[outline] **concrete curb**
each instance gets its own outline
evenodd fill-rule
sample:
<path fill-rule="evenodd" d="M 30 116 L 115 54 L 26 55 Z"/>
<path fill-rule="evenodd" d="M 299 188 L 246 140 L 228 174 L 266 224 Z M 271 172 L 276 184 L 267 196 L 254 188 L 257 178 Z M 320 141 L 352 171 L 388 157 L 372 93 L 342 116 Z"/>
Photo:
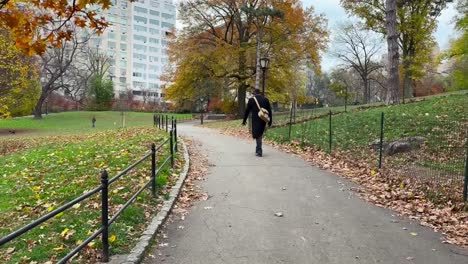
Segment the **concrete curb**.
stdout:
<path fill-rule="evenodd" d="M 131 251 L 129 255 L 121 256 L 114 256 L 117 258 L 109 262 L 115 264 L 138 264 L 143 260 L 145 252 L 148 248 L 152 239 L 154 238 L 156 234 L 160 229 L 166 220 L 174 205 L 180 193 L 182 187 L 187 177 L 190 163 L 188 151 L 187 147 L 183 141 L 181 141 L 183 148 L 183 153 L 185 164 L 183 169 L 175 185 L 173 186 L 168 200 L 164 201 L 162 209 L 156 215 L 143 233 L 135 247 Z"/>

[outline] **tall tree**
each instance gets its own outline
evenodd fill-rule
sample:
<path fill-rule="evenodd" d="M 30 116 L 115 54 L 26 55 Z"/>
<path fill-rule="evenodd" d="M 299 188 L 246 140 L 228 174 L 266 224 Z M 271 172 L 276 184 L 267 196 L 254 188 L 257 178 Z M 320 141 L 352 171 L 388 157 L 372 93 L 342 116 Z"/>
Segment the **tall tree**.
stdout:
<path fill-rule="evenodd" d="M 341 60 L 347 65 L 355 70 L 361 78 L 363 85 L 363 102 L 366 103 L 370 102 L 371 98 L 370 87 L 370 78 L 371 74 L 381 68 L 383 68 L 381 64 L 377 62 L 376 58 L 379 54 L 380 48 L 380 44 L 378 39 L 364 29 L 357 26 L 353 26 L 352 24 L 346 24 L 341 26 L 337 34 L 335 41 L 334 55 Z"/>
<path fill-rule="evenodd" d="M 387 99 L 386 97 L 387 104 L 398 104 L 400 100 L 399 79 L 399 75 L 398 68 L 399 64 L 398 39 L 397 23 L 396 8 L 396 0 L 386 0 L 386 26 L 387 36 L 388 58 L 388 67 L 389 73 Z"/>
<path fill-rule="evenodd" d="M 47 97 L 53 92 L 59 90 L 64 90 L 74 84 L 73 83 L 74 77 L 69 75 L 72 73 L 79 54 L 86 47 L 89 37 L 78 37 L 78 34 L 73 26 L 69 28 L 75 33 L 73 38 L 69 41 L 63 40 L 60 47 L 52 48 L 48 49 L 41 57 L 40 63 L 41 71 L 41 83 L 42 87 L 40 96 L 35 107 L 34 116 L 37 120 L 42 118 L 42 107 Z"/>
<path fill-rule="evenodd" d="M 70 40 L 74 34 L 67 25 L 71 23 L 75 24 L 78 28 L 88 28 L 101 33 L 109 24 L 101 14 L 101 10 L 108 9 L 111 5 L 112 0 L 72 0 L 68 1 L 46 0 L 0 0 L 0 27 L 9 31 L 17 47 L 28 54 L 41 54 L 45 52 L 48 44 L 59 48 L 64 40 Z"/>
<path fill-rule="evenodd" d="M 37 96 L 34 84 L 35 81 L 38 81 L 37 70 L 37 61 L 33 58 L 25 55 L 15 47 L 14 43 L 7 32 L 3 30 L 0 30 L 0 110 L 0 118 L 10 116 L 11 111 L 18 112 L 18 110 L 11 109 L 14 107 L 18 108 L 19 107 L 26 109 L 26 104 L 30 105 L 30 101 L 25 101 L 24 95 L 29 95 L 32 100 Z M 17 105 L 20 101 L 23 105 Z"/>
<path fill-rule="evenodd" d="M 432 52 L 434 41 L 432 34 L 436 28 L 437 24 L 436 19 L 451 0 L 397 0 L 393 1 L 381 0 L 341 0 L 342 6 L 350 13 L 356 15 L 364 20 L 367 27 L 375 31 L 387 35 L 388 30 L 387 28 L 388 8 L 395 4 L 396 17 L 395 22 L 397 24 L 398 40 L 399 47 L 402 51 L 403 73 L 404 77 L 403 86 L 404 94 L 408 97 L 412 96 L 412 82 L 415 77 L 421 76 L 422 65 L 426 62 L 427 55 Z"/>
<path fill-rule="evenodd" d="M 205 62 L 199 66 L 206 68 L 198 70 L 212 74 L 211 78 L 217 78 L 233 80 L 236 85 L 235 91 L 238 105 L 238 115 L 242 114 L 245 108 L 247 88 L 255 86 L 255 77 L 257 70 L 257 35 L 258 31 L 255 22 L 266 15 L 250 11 L 266 6 L 284 13 L 284 18 L 280 21 L 276 19 L 269 19 L 263 28 L 260 38 L 266 54 L 270 55 L 273 67 L 270 72 L 278 71 L 279 67 L 283 70 L 285 66 L 281 60 L 281 56 L 274 56 L 280 52 L 291 61 L 291 55 L 296 58 L 295 62 L 304 57 L 308 56 L 314 59 L 314 63 L 319 64 L 320 59 L 319 55 L 327 39 L 322 18 L 314 15 L 312 9 L 304 10 L 296 0 L 278 1 L 266 1 L 264 6 L 262 1 L 238 0 L 189 0 L 180 4 L 180 16 L 184 24 L 188 25 L 170 48 L 172 61 L 184 65 L 190 65 L 185 60 L 189 59 Z M 180 76 L 176 73 L 173 77 L 175 83 L 170 89 L 176 89 L 182 82 L 190 83 L 189 77 Z M 183 48 L 191 45 L 200 46 L 207 48 L 201 52 L 194 48 Z M 185 50 L 191 52 L 191 54 L 180 52 Z M 271 79 L 267 82 L 271 84 Z M 177 94 L 173 92 L 169 94 Z"/>
<path fill-rule="evenodd" d="M 454 40 L 451 44 L 450 48 L 446 55 L 447 58 L 451 59 L 452 63 L 451 71 L 450 76 L 453 82 L 451 89 L 456 90 L 468 89 L 468 74 L 467 76 L 468 68 L 468 2 L 461 0 L 457 4 L 457 9 L 459 14 L 456 19 L 456 29 L 460 33 L 459 37 Z"/>

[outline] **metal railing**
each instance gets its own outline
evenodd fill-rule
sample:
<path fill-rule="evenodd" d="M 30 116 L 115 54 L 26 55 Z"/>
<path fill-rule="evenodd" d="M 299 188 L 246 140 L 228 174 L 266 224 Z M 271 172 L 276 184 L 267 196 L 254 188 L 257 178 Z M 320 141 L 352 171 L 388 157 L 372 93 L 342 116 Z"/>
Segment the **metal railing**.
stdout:
<path fill-rule="evenodd" d="M 65 263 L 71 259 L 97 237 L 101 234 L 102 246 L 102 262 L 109 262 L 109 226 L 114 223 L 127 207 L 131 205 L 144 190 L 150 186 L 152 195 L 156 197 L 156 178 L 170 161 L 172 170 L 174 167 L 174 157 L 177 150 L 177 119 L 172 119 L 168 138 L 158 146 L 153 143 L 150 151 L 137 161 L 109 180 L 108 170 L 103 170 L 101 174 L 101 185 L 94 189 L 67 203 L 34 221 L 28 224 L 0 239 L 0 246 L 2 246 L 32 229 L 81 202 L 100 192 L 101 194 L 101 227 L 75 248 L 60 260 L 56 263 Z M 151 157 L 151 179 L 142 187 L 109 219 L 109 210 L 108 187 L 137 166 Z M 156 153 L 164 148 L 168 143 L 170 154 L 157 169 Z M 168 125 L 168 119 L 166 119 L 166 132 L 169 128 Z"/>

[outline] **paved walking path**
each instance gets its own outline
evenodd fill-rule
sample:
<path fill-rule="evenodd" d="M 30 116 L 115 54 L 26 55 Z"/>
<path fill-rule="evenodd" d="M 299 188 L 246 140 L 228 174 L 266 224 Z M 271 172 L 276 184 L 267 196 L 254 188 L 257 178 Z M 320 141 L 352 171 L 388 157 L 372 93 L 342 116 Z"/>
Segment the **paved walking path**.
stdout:
<path fill-rule="evenodd" d="M 260 264 L 285 263 L 324 264 L 375 263 L 468 264 L 468 252 L 459 248 L 441 243 L 439 234 L 410 221 L 394 216 L 394 212 L 371 205 L 360 199 L 348 189 L 353 185 L 338 177 L 310 165 L 298 158 L 265 146 L 263 159 L 254 156 L 254 141 L 247 141 L 219 134 L 215 131 L 186 124 L 181 124 L 178 131 L 202 143 L 203 150 L 215 166 L 210 168 L 207 181 L 202 183 L 202 187 L 212 197 L 206 201 L 197 202 L 185 219 L 170 224 L 167 231 L 168 239 L 159 242 L 169 245 L 149 252 L 152 256 L 145 259 L 144 263 L 204 264 L 239 263 Z M 282 212 L 285 217 L 275 217 L 275 212 Z M 416 232 L 418 236 L 412 236 L 410 232 Z"/>

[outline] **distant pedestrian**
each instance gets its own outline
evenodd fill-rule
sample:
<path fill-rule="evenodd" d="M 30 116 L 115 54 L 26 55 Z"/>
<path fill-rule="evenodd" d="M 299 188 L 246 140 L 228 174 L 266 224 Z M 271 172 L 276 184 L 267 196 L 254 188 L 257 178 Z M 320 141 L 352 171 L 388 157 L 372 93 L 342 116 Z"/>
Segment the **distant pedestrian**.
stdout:
<path fill-rule="evenodd" d="M 95 128 L 96 119 L 95 116 L 93 116 L 92 121 L 92 127 Z"/>
<path fill-rule="evenodd" d="M 272 124 L 272 112 L 270 103 L 268 99 L 260 94 L 260 90 L 255 88 L 253 97 L 249 99 L 242 124 L 245 125 L 250 113 L 252 113 L 252 135 L 255 140 L 256 138 L 256 156 L 262 157 L 263 153 L 262 146 L 262 140 L 266 127 L 266 125 L 271 126 Z"/>

